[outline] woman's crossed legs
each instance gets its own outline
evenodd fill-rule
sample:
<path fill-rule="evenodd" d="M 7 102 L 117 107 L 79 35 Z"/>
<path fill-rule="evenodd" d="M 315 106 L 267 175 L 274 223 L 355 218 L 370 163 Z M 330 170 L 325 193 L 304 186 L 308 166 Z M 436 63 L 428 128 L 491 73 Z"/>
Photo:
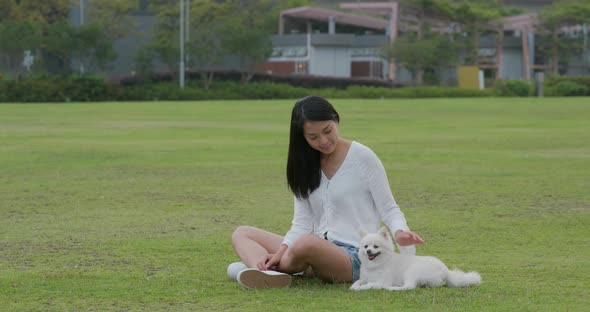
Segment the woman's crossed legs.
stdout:
<path fill-rule="evenodd" d="M 348 253 L 338 246 L 313 234 L 303 234 L 286 250 L 279 263 L 278 271 L 291 274 L 304 271 L 307 273 L 311 273 L 326 282 L 352 282 L 353 275 L 351 261 Z M 240 226 L 234 232 L 232 236 L 232 243 L 235 251 L 245 265 L 251 268 L 256 268 L 257 263 L 268 254 L 275 254 L 279 249 L 283 241 L 283 237 L 254 227 L 244 226 Z"/>

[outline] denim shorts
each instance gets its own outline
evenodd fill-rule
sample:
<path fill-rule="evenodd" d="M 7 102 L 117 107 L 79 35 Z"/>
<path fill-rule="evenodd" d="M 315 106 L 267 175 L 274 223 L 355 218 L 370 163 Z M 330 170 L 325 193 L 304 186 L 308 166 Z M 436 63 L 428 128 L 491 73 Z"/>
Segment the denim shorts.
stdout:
<path fill-rule="evenodd" d="M 352 282 L 354 282 L 358 280 L 360 276 L 360 268 L 361 264 L 360 259 L 358 253 L 359 249 L 351 245 L 334 240 L 331 242 L 343 249 L 343 250 L 347 252 L 351 261 L 352 267 L 353 277 Z"/>

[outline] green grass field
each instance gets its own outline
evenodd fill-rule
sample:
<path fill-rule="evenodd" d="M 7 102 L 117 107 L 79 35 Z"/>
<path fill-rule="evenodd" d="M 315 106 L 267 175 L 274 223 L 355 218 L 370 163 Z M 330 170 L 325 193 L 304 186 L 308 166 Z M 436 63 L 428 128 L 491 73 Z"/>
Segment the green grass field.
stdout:
<path fill-rule="evenodd" d="M 283 234 L 289 229 L 292 215 L 292 197 L 286 185 L 285 168 L 290 111 L 294 101 L 255 101 L 29 104 L 0 104 L 0 311 L 407 311 L 584 311 L 590 304 L 590 98 L 488 98 L 476 99 L 380 100 L 332 100 L 341 115 L 340 135 L 371 147 L 384 162 L 395 197 L 413 229 L 428 242 L 417 249 L 419 254 L 434 255 L 452 267 L 479 271 L 484 281 L 479 288 L 424 288 L 401 293 L 381 291 L 351 292 L 348 285 L 327 284 L 297 277 L 291 289 L 247 291 L 226 277 L 226 265 L 237 260 L 230 243 L 231 232 L 239 225 L 252 225 Z"/>

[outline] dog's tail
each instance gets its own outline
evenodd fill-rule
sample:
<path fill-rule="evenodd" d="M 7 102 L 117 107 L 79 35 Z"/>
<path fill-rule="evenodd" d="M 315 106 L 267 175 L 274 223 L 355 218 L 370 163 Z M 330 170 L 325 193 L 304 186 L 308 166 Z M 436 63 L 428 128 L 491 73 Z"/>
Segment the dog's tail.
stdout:
<path fill-rule="evenodd" d="M 464 287 L 472 285 L 479 285 L 481 282 L 481 277 L 479 273 L 474 271 L 468 272 L 466 273 L 458 269 L 454 269 L 448 272 L 447 279 L 447 285 L 450 287 Z"/>

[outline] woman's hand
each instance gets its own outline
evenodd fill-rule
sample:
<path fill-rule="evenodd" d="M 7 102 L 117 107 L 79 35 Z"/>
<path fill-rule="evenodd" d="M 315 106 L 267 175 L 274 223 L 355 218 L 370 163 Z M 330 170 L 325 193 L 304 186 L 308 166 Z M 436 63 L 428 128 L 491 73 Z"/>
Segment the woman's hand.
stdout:
<path fill-rule="evenodd" d="M 406 246 L 420 244 L 424 243 L 424 240 L 417 234 L 411 231 L 405 231 L 399 230 L 395 232 L 395 241 L 401 246 Z"/>
<path fill-rule="evenodd" d="M 287 245 L 283 244 L 275 254 L 268 254 L 262 257 L 260 261 L 256 264 L 258 269 L 263 271 L 268 270 L 273 270 L 278 271 L 280 261 L 283 255 L 287 249 L 288 247 Z"/>
<path fill-rule="evenodd" d="M 273 270 L 277 270 L 279 265 L 281 256 L 278 254 L 268 254 L 264 256 L 263 256 L 259 262 L 257 264 L 257 269 L 262 270 L 260 271 Z"/>

